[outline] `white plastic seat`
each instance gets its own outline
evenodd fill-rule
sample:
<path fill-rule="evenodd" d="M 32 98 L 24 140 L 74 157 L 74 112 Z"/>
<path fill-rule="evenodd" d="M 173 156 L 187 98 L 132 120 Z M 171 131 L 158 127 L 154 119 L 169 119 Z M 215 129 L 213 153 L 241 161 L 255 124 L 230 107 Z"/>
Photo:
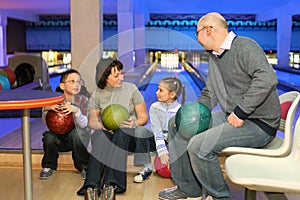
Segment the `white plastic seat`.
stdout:
<path fill-rule="evenodd" d="M 245 195 L 245 200 L 255 200 L 256 196 L 256 191 L 270 192 L 281 193 L 293 193 L 300 194 L 300 175 L 299 171 L 300 167 L 300 118 L 298 118 L 294 132 L 294 137 L 293 144 L 291 152 L 288 156 L 282 157 L 274 157 L 255 155 L 239 154 L 233 155 L 227 158 L 225 162 L 225 167 L 227 174 L 228 178 L 234 183 L 242 186 L 246 188 Z"/>
<path fill-rule="evenodd" d="M 258 148 L 236 147 L 228 147 L 222 150 L 222 153 L 225 153 L 229 155 L 238 154 L 245 154 L 262 155 L 276 157 L 282 157 L 288 155 L 290 152 L 292 144 L 292 128 L 296 110 L 299 103 L 300 93 L 296 91 L 291 91 L 283 94 L 279 96 L 281 108 L 283 115 L 281 116 L 286 116 L 286 119 L 282 118 L 281 117 L 279 130 L 283 132 L 283 139 L 277 136 L 273 140 L 270 144 L 262 148 Z M 286 110 L 285 102 L 290 104 L 289 108 Z"/>

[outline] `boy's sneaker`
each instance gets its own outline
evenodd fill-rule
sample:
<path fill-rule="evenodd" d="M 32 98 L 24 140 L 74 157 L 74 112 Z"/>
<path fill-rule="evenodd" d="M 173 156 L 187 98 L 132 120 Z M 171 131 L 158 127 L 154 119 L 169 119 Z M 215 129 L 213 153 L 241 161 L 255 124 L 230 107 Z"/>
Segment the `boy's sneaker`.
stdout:
<path fill-rule="evenodd" d="M 50 168 L 43 168 L 40 173 L 40 177 L 38 178 L 43 179 L 47 179 L 52 177 L 54 170 L 53 170 Z"/>
<path fill-rule="evenodd" d="M 116 187 L 108 183 L 104 185 L 103 189 L 102 193 L 103 191 L 102 198 L 100 199 L 105 200 L 113 200 L 117 199 L 115 197 L 115 191 Z"/>
<path fill-rule="evenodd" d="M 134 177 L 134 182 L 138 183 L 142 183 L 147 179 L 149 178 L 152 173 L 152 170 L 148 168 L 143 168 L 143 170 L 138 173 L 139 174 Z"/>
<path fill-rule="evenodd" d="M 82 169 L 81 173 L 81 177 L 84 181 L 86 178 L 86 173 L 85 169 Z"/>
<path fill-rule="evenodd" d="M 202 200 L 202 197 L 189 197 L 189 195 L 179 189 L 178 186 L 175 186 L 171 188 L 168 188 L 160 192 L 159 191 L 158 197 L 159 199 L 166 200 Z"/>

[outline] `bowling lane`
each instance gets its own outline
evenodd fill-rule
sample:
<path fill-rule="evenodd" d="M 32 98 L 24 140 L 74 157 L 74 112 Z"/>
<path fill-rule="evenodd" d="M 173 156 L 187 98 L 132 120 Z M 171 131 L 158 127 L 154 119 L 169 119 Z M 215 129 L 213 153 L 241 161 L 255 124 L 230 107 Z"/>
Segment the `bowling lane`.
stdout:
<path fill-rule="evenodd" d="M 21 126 L 21 119 L 19 118 L 1 118 L 0 123 L 0 128 L 1 126 L 0 133 L 0 138 L 6 135 L 6 134 L 11 132 L 15 130 L 19 127 Z"/>
<path fill-rule="evenodd" d="M 275 72 L 278 78 L 280 88 L 282 88 L 282 90 L 287 90 L 285 89 L 292 90 L 296 90 L 300 91 L 300 74 L 285 72 L 287 71 L 275 70 Z"/>
<path fill-rule="evenodd" d="M 144 96 L 148 111 L 150 107 L 153 102 L 157 101 L 156 95 L 155 94 L 157 90 L 158 84 L 161 79 L 165 77 L 173 76 L 179 78 L 184 86 L 186 91 L 186 98 L 185 102 L 195 101 L 199 95 L 201 91 L 200 90 L 194 82 L 188 73 L 184 70 L 177 70 L 179 69 L 173 70 L 169 70 L 159 69 L 159 66 L 158 68 L 152 77 L 152 78 L 148 84 L 146 90 L 142 91 L 141 92 Z M 181 97 L 180 96 L 179 101 L 181 101 Z"/>

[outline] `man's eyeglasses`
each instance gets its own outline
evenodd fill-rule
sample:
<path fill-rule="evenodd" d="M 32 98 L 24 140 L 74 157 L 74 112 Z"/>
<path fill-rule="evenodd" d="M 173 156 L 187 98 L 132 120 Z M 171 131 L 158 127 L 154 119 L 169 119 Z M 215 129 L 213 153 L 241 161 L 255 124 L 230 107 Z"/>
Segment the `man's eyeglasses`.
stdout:
<path fill-rule="evenodd" d="M 195 37 L 198 38 L 198 36 L 199 32 L 200 32 L 205 29 L 209 27 L 212 28 L 214 27 L 212 26 L 204 26 L 204 27 L 200 29 L 195 32 Z"/>
<path fill-rule="evenodd" d="M 83 80 L 77 81 L 73 80 L 69 80 L 62 83 L 69 83 L 73 85 L 75 84 L 80 85 L 84 85 L 84 81 Z"/>

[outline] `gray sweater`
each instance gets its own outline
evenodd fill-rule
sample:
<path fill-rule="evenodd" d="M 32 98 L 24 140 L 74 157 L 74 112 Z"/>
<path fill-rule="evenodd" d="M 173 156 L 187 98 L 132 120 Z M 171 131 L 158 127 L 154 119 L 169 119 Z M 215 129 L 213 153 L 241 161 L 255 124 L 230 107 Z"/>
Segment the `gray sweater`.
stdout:
<path fill-rule="evenodd" d="M 272 67 L 269 63 L 263 51 L 257 43 L 251 39 L 246 37 L 236 36 L 233 41 L 230 49 L 225 51 L 221 56 L 216 56 L 209 52 L 209 72 L 205 88 L 203 90 L 198 100 L 212 110 L 218 103 L 224 112 L 228 114 L 232 112 L 239 118 L 244 120 L 248 119 L 256 123 L 268 133 L 274 135 L 279 125 L 280 117 L 280 104 L 276 86 L 278 82 L 276 75 Z"/>

